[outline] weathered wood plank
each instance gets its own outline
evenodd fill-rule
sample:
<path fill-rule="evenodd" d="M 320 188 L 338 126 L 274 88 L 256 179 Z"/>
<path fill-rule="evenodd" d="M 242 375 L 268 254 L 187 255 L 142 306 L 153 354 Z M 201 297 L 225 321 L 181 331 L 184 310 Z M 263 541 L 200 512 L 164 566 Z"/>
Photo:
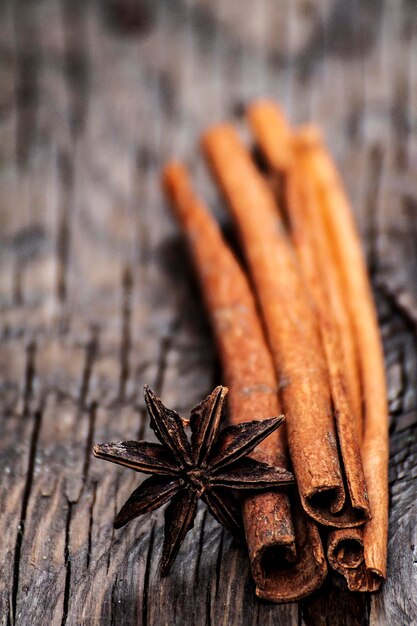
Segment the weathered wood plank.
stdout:
<path fill-rule="evenodd" d="M 1 213 L 0 256 L 1 350 L 0 451 L 4 466 L 0 498 L 0 624 L 8 624 L 255 624 L 411 624 L 417 621 L 416 531 L 417 315 L 417 189 L 416 184 L 417 16 L 413 2 L 328 0 L 318 3 L 296 0 L 222 1 L 187 0 L 84 2 L 77 0 L 10 0 L 0 3 L 2 89 L 0 95 L 0 155 Z M 158 169 L 169 156 L 182 156 L 193 166 L 199 189 L 221 219 L 224 213 L 197 153 L 198 133 L 208 124 L 227 117 L 240 121 L 242 103 L 261 94 L 280 99 L 294 124 L 312 119 L 322 126 L 340 166 L 353 203 L 373 275 L 384 338 L 391 414 L 389 577 L 381 593 L 371 598 L 346 592 L 338 579 L 331 579 L 316 596 L 296 605 L 278 607 L 255 600 L 245 554 L 202 508 L 169 577 L 160 582 L 157 571 L 163 533 L 163 515 L 159 511 L 117 532 L 112 530 L 113 515 L 142 477 L 90 458 L 90 442 L 142 437 L 151 438 L 140 387 L 148 381 L 170 404 L 185 414 L 221 378 L 207 323 L 183 244 L 164 204 L 158 181 Z"/>

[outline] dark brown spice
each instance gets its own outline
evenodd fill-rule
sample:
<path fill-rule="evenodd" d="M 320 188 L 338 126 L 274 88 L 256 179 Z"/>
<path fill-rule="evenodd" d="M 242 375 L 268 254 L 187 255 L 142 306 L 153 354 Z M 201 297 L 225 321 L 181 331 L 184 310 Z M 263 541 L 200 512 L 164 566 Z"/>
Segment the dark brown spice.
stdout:
<path fill-rule="evenodd" d="M 160 569 L 162 577 L 167 574 L 188 531 L 193 527 L 198 497 L 202 498 L 215 518 L 239 538 L 243 535 L 240 509 L 230 490 L 256 490 L 280 487 L 293 483 L 293 475 L 285 469 L 269 465 L 246 456 L 262 441 L 280 426 L 284 420 L 283 416 L 233 425 L 219 431 L 227 389 L 219 385 L 204 401 L 192 410 L 189 422 L 181 418 L 178 413 L 164 406 L 148 386 L 144 387 L 144 397 L 151 420 L 151 426 L 162 445 L 140 441 L 132 441 L 94 445 L 94 456 L 153 475 L 142 483 L 131 495 L 117 515 L 113 526 L 118 529 L 136 517 L 156 509 L 171 500 L 165 512 L 165 536 Z M 191 444 L 187 438 L 184 427 L 189 425 L 191 429 Z"/>

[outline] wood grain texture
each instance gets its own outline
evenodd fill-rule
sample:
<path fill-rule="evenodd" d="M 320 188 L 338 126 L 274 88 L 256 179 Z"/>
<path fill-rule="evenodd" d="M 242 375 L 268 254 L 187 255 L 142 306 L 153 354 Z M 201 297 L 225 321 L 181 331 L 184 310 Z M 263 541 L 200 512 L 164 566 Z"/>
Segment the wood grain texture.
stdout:
<path fill-rule="evenodd" d="M 0 215 L 1 391 L 0 452 L 2 463 L 0 498 L 0 623 L 5 625 L 154 624 L 375 624 L 413 624 L 417 622 L 417 470 L 417 285 L 417 15 L 413 1 L 285 0 L 228 0 L 97 1 L 5 0 L 0 3 Z M 208 124 L 228 118 L 240 123 L 242 105 L 258 95 L 279 99 L 293 123 L 312 119 L 322 126 L 352 198 L 372 274 L 384 340 L 391 414 L 390 488 L 391 496 L 388 578 L 381 593 L 371 597 L 346 592 L 337 578 L 329 581 L 317 595 L 299 604 L 274 607 L 255 598 L 245 553 L 202 507 L 169 576 L 161 582 L 157 574 L 163 530 L 160 511 L 117 531 L 111 529 L 115 512 L 142 478 L 129 470 L 105 465 L 90 456 L 91 443 L 151 436 L 140 388 L 147 381 L 167 403 L 185 414 L 221 379 L 209 329 L 185 250 L 159 189 L 158 170 L 170 156 L 182 157 L 193 167 L 199 190 L 221 219 L 225 216 L 196 152 L 198 134 Z"/>

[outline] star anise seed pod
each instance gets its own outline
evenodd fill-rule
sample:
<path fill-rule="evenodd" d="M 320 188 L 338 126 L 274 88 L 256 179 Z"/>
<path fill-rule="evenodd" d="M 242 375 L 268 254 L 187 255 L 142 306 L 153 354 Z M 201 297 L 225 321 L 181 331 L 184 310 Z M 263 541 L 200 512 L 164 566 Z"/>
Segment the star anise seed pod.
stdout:
<path fill-rule="evenodd" d="M 176 411 L 167 408 L 149 387 L 144 386 L 144 397 L 151 420 L 151 426 L 162 445 L 143 441 L 132 441 L 94 445 L 95 456 L 154 476 L 145 480 L 131 495 L 116 516 L 114 527 L 118 529 L 131 520 L 147 512 L 154 510 L 171 500 L 165 512 L 165 536 L 160 569 L 162 577 L 167 574 L 187 533 L 193 526 L 199 496 L 206 503 L 212 515 L 238 537 L 242 537 L 242 526 L 240 509 L 230 490 L 250 490 L 269 489 L 293 484 L 293 475 L 284 468 L 275 467 L 246 456 L 265 438 L 280 426 L 284 420 L 283 416 L 229 426 L 219 431 L 227 389 L 219 386 L 191 412 L 189 423 L 191 430 L 191 444 L 187 438 L 184 427 L 188 422 L 182 419 Z"/>

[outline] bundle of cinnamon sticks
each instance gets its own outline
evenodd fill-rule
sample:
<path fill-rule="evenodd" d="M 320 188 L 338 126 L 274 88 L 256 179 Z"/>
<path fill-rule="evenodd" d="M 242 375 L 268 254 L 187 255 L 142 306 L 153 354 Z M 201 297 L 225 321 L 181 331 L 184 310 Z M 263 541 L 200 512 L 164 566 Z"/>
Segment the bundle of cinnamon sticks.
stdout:
<path fill-rule="evenodd" d="M 229 389 L 229 420 L 237 422 L 285 414 L 287 425 L 265 440 L 254 453 L 258 459 L 293 469 L 298 487 L 290 493 L 274 492 L 251 495 L 242 502 L 246 536 L 252 572 L 258 596 L 277 602 L 295 601 L 318 589 L 326 577 L 329 566 L 344 576 L 351 591 L 376 591 L 386 575 L 388 508 L 388 422 L 383 356 L 375 309 L 365 263 L 349 204 L 337 171 L 318 129 L 312 125 L 292 129 L 278 106 L 266 100 L 249 106 L 246 117 L 263 160 L 262 172 L 233 126 L 225 124 L 208 129 L 202 137 L 203 154 L 224 197 L 237 231 L 245 259 L 245 268 L 237 259 L 212 215 L 194 190 L 185 166 L 177 162 L 168 163 L 163 172 L 163 185 L 189 245 L 221 359 L 225 381 Z"/>

